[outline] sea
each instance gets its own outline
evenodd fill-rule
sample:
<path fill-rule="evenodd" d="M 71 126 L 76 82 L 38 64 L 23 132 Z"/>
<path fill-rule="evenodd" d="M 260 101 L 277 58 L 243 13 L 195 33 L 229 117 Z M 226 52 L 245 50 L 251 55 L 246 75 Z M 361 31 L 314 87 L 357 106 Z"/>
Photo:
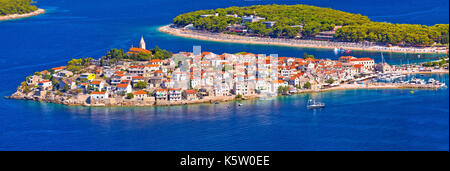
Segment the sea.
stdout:
<path fill-rule="evenodd" d="M 325 7 L 368 16 L 372 21 L 429 25 L 449 22 L 449 0 L 366 0 L 231 0 L 94 0 L 39 0 L 36 5 L 47 10 L 45 14 L 29 18 L 0 22 L 0 117 L 0 150 L 146 150 L 150 151 L 181 150 L 252 150 L 275 151 L 283 150 L 318 151 L 327 150 L 376 151 L 393 150 L 397 151 L 416 150 L 449 150 L 449 90 L 403 90 L 399 89 L 377 90 L 348 90 L 297 95 L 260 100 L 253 100 L 215 104 L 200 104 L 185 106 L 154 107 L 71 107 L 56 104 L 6 99 L 2 97 L 12 94 L 25 77 L 35 72 L 63 65 L 72 58 L 90 57 L 99 58 L 112 48 L 127 49 L 138 44 L 142 35 L 150 48 L 157 46 L 175 53 L 180 51 L 191 52 L 193 46 L 201 46 L 203 51 L 222 53 L 250 52 L 257 54 L 276 54 L 280 56 L 301 57 L 305 52 L 318 58 L 336 59 L 341 56 L 371 57 L 378 63 L 383 55 L 387 63 L 396 64 L 416 63 L 438 59 L 441 54 L 413 54 L 354 51 L 346 54 L 336 53 L 332 50 L 322 49 L 242 44 L 213 42 L 177 37 L 158 32 L 156 28 L 171 23 L 174 16 L 195 10 L 267 4 L 305 4 Z M 306 110 L 306 103 L 311 97 L 327 104 L 326 108 L 317 110 Z M 449 85 L 449 74 L 415 75 L 425 79 L 434 78 Z"/>

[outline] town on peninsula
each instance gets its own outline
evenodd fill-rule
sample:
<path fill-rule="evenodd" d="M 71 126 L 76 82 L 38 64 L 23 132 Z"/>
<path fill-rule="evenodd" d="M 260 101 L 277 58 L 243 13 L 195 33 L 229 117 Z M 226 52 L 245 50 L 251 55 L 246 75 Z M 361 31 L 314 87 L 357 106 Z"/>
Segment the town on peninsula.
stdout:
<path fill-rule="evenodd" d="M 447 86 L 435 80 L 426 81 L 418 79 L 404 80 L 405 75 L 428 73 L 448 73 L 448 55 L 436 61 L 416 64 L 390 65 L 383 60 L 377 64 L 371 57 L 356 58 L 345 54 L 335 61 L 324 57 L 316 58 L 305 53 L 302 58 L 290 57 L 280 57 L 276 54 L 256 54 L 244 52 L 216 54 L 212 52 L 202 52 L 200 47 L 194 47 L 192 52 L 179 52 L 175 54 L 159 48 L 148 49 L 142 36 L 138 47 L 132 47 L 127 51 L 120 49 L 110 49 L 106 55 L 96 59 L 91 58 L 73 59 L 65 65 L 37 72 L 29 76 L 18 86 L 17 91 L 6 98 L 31 100 L 69 105 L 98 106 L 134 106 L 177 105 L 199 103 L 217 103 L 224 101 L 262 98 L 301 93 L 351 89 L 388 89 L 399 88 L 422 89 L 437 89 Z M 332 48 L 337 53 L 346 53 L 356 50 L 387 52 L 448 54 L 448 24 L 438 24 L 431 26 L 408 24 L 395 24 L 371 21 L 368 17 L 336 10 L 306 5 L 257 5 L 246 7 L 234 7 L 195 11 L 175 16 L 172 24 L 160 27 L 159 31 L 178 36 L 214 41 L 322 48 Z M 36 8 L 31 0 L 16 0 L 10 1 L 0 0 L 0 20 L 34 15 L 46 11 Z"/>
<path fill-rule="evenodd" d="M 180 52 L 176 54 L 157 48 L 147 50 L 145 41 L 142 36 L 138 47 L 131 47 L 128 52 L 117 49 L 112 49 L 104 56 L 98 59 L 87 58 L 70 60 L 67 65 L 36 72 L 19 85 L 16 92 L 7 98 L 14 99 L 24 99 L 68 105 L 99 106 L 143 106 L 166 105 L 178 105 L 198 103 L 218 103 L 222 101 L 253 99 L 300 93 L 352 89 L 388 89 L 401 88 L 422 89 L 437 89 L 447 86 L 434 80 L 427 82 L 415 80 L 399 82 L 380 82 L 376 80 L 398 78 L 408 74 L 427 73 L 448 73 L 448 57 L 443 58 L 438 61 L 418 64 L 390 65 L 384 62 L 376 63 L 372 58 L 358 58 L 350 56 L 342 56 L 338 60 L 322 59 L 317 59 L 312 55 L 304 54 L 304 58 L 286 57 L 279 57 L 275 54 L 268 55 L 248 53 L 244 52 L 233 54 L 224 53 L 219 55 L 211 52 L 201 52 L 201 48 L 194 46 L 193 52 Z"/>

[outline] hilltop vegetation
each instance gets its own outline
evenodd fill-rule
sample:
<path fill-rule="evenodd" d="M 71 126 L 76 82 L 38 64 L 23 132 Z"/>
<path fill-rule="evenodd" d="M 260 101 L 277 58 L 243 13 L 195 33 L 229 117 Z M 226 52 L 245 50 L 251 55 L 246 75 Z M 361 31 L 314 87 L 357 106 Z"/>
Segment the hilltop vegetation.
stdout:
<path fill-rule="evenodd" d="M 33 0 L 0 0 L 0 16 L 4 15 L 17 14 L 23 14 L 32 12 L 37 10 L 38 8 L 34 5 L 30 5 L 35 2 L 31 1 Z"/>
<path fill-rule="evenodd" d="M 389 43 L 399 45 L 424 46 L 431 45 L 435 43 L 444 44 L 448 44 L 449 38 L 448 31 L 449 33 L 449 24 L 439 24 L 432 26 L 419 25 L 403 24 L 397 24 L 374 22 L 365 24 L 361 25 L 353 25 L 344 27 L 336 31 L 335 38 L 342 41 L 358 42 L 365 41 L 375 42 L 382 43 Z"/>
<path fill-rule="evenodd" d="M 344 26 L 336 31 L 335 40 L 341 41 L 356 42 L 367 41 L 387 44 L 417 46 L 429 46 L 435 43 L 442 44 L 448 44 L 448 38 L 449 24 L 438 24 L 434 26 L 430 26 L 406 24 L 396 24 L 377 22 L 373 22 L 366 16 L 331 9 L 305 5 L 256 5 L 247 7 L 237 7 L 221 8 L 213 10 L 203 10 L 191 12 L 179 15 L 173 19 L 173 23 L 177 26 L 181 27 L 192 24 L 199 29 L 215 32 L 223 32 L 229 26 L 235 24 L 241 24 L 246 26 L 248 30 L 257 35 L 262 36 L 293 38 L 299 33 L 303 34 L 303 38 L 310 38 L 322 31 L 329 31 L 338 26 Z M 267 19 L 250 23 L 242 23 L 242 19 L 229 16 L 236 14 L 241 17 L 243 16 L 256 15 Z M 261 22 L 266 21 L 277 21 L 272 27 L 268 28 Z M 200 15 L 211 14 L 216 14 L 217 12 L 218 16 L 211 16 L 202 18 Z M 291 27 L 297 25 L 303 25 L 303 28 L 297 27 Z"/>
<path fill-rule="evenodd" d="M 212 31 L 222 31 L 230 24 L 240 23 L 242 18 L 234 18 L 225 15 L 237 14 L 238 16 L 255 15 L 266 18 L 266 21 L 277 21 L 273 28 L 266 29 L 261 22 L 252 23 L 251 28 L 257 32 L 267 36 L 271 33 L 279 35 L 287 35 L 293 31 L 290 26 L 303 24 L 306 26 L 303 30 L 304 34 L 309 35 L 317 34 L 318 32 L 328 30 L 336 25 L 350 25 L 361 24 L 370 22 L 368 17 L 357 14 L 353 14 L 331 9 L 305 5 L 254 5 L 256 6 L 242 7 L 237 7 L 221 8 L 214 10 L 202 10 L 188 13 L 177 16 L 173 21 L 177 26 L 184 26 L 191 24 L 199 28 Z M 203 18 L 199 15 L 210 14 L 214 13 L 219 13 L 218 17 L 214 16 Z"/>
<path fill-rule="evenodd" d="M 111 49 L 107 51 L 106 55 L 101 58 L 101 64 L 104 65 L 115 63 L 122 60 L 126 59 L 134 61 L 145 61 L 153 59 L 166 59 L 172 57 L 172 53 L 164 49 L 162 49 L 157 46 L 153 49 L 149 49 L 149 53 L 141 53 L 143 52 L 136 54 L 128 54 L 123 51 L 125 50 L 119 49 Z"/>

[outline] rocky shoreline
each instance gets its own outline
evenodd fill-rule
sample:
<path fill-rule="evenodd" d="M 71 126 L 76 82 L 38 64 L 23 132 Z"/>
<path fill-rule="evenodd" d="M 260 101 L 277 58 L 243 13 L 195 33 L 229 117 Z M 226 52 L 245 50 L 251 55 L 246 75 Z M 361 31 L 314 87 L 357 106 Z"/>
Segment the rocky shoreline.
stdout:
<path fill-rule="evenodd" d="M 235 96 L 215 96 L 207 97 L 203 99 L 187 101 L 189 100 L 174 101 L 174 102 L 165 100 L 161 101 L 149 100 L 121 99 L 117 98 L 108 99 L 107 101 L 95 102 L 91 103 L 88 95 L 66 96 L 59 96 L 52 93 L 42 96 L 34 95 L 33 93 L 25 94 L 18 90 L 10 96 L 4 96 L 8 99 L 25 100 L 30 100 L 49 103 L 60 104 L 68 106 L 102 107 L 138 107 L 161 106 L 172 106 L 196 104 L 213 104 L 217 102 L 225 102 L 241 100 L 252 100 L 262 98 L 262 96 L 256 95 L 250 95 L 243 98 L 235 98 Z M 439 86 L 427 85 L 392 84 L 383 83 L 385 84 L 369 85 L 349 84 L 345 84 L 335 87 L 325 89 L 313 90 L 302 90 L 291 94 L 315 93 L 345 90 L 368 89 L 427 89 L 432 90 L 439 89 Z"/>
<path fill-rule="evenodd" d="M 34 93 L 25 94 L 18 90 L 10 96 L 3 97 L 7 99 L 24 100 L 29 100 L 49 103 L 60 104 L 68 106 L 75 106 L 98 107 L 128 107 L 151 106 L 171 106 L 180 105 L 201 104 L 205 104 L 209 103 L 212 104 L 218 102 L 225 102 L 237 100 L 248 100 L 260 98 L 257 96 L 247 96 L 242 99 L 238 99 L 233 96 L 217 96 L 207 97 L 203 99 L 193 100 L 188 101 L 188 100 L 175 101 L 161 100 L 162 101 L 148 100 L 149 99 L 143 100 L 128 99 L 118 98 L 113 98 L 106 100 L 94 102 L 91 102 L 88 95 L 69 96 L 60 96 L 53 94 L 42 96 L 32 94 Z"/>
<path fill-rule="evenodd" d="M 38 10 L 29 13 L 23 14 L 13 14 L 4 16 L 0 16 L 0 21 L 12 20 L 17 19 L 30 17 L 35 16 L 42 14 L 46 12 L 44 9 L 36 9 Z"/>

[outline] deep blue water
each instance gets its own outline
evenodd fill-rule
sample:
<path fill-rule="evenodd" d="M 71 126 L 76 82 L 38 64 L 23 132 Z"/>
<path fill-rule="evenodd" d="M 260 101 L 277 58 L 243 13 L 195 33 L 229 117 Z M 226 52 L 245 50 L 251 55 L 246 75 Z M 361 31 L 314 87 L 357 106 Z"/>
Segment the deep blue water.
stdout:
<path fill-rule="evenodd" d="M 237 107 L 234 102 L 217 105 L 208 104 L 187 106 L 138 108 L 102 108 L 68 107 L 59 105 L 25 101 L 0 99 L 0 150 L 449 150 L 449 98 L 448 89 L 435 91 L 420 90 L 413 94 L 408 90 L 361 90 L 341 91 L 276 98 L 272 100 L 246 101 L 243 106 Z M 195 0 L 158 0 L 152 1 L 140 0 L 122 1 L 116 0 L 78 1 L 58 0 L 60 1 L 40 0 L 37 5 L 48 10 L 46 14 L 30 18 L 12 21 L 0 22 L 0 81 L 2 85 L 0 91 L 2 97 L 11 94 L 20 82 L 28 75 L 48 68 L 62 65 L 72 58 L 85 57 L 99 57 L 112 47 L 125 49 L 137 44 L 142 34 L 151 48 L 156 45 L 174 52 L 183 51 L 191 51 L 193 45 L 201 45 L 203 50 L 219 53 L 228 52 L 276 53 L 282 56 L 301 56 L 306 52 L 320 58 L 336 59 L 340 55 L 336 55 L 330 50 L 211 42 L 180 38 L 160 33 L 155 28 L 169 23 L 177 14 L 200 9 L 210 9 L 222 7 L 277 3 L 294 4 L 299 1 L 291 1 Z M 392 22 L 430 25 L 449 22 L 448 1 L 442 0 L 431 1 L 407 0 L 390 1 L 384 0 L 370 1 L 344 0 L 337 2 L 333 0 L 324 0 L 320 1 L 304 0 L 306 4 L 328 7 L 369 16 L 372 20 Z M 386 61 L 394 64 L 429 60 L 437 58 L 437 55 L 385 54 Z M 305 102 L 311 95 L 329 105 L 323 110 L 311 111 L 304 109 Z M 361 57 L 366 56 L 380 60 L 380 54 L 371 52 L 354 52 L 350 55 Z M 448 75 L 431 75 L 437 78 L 448 83 Z"/>

